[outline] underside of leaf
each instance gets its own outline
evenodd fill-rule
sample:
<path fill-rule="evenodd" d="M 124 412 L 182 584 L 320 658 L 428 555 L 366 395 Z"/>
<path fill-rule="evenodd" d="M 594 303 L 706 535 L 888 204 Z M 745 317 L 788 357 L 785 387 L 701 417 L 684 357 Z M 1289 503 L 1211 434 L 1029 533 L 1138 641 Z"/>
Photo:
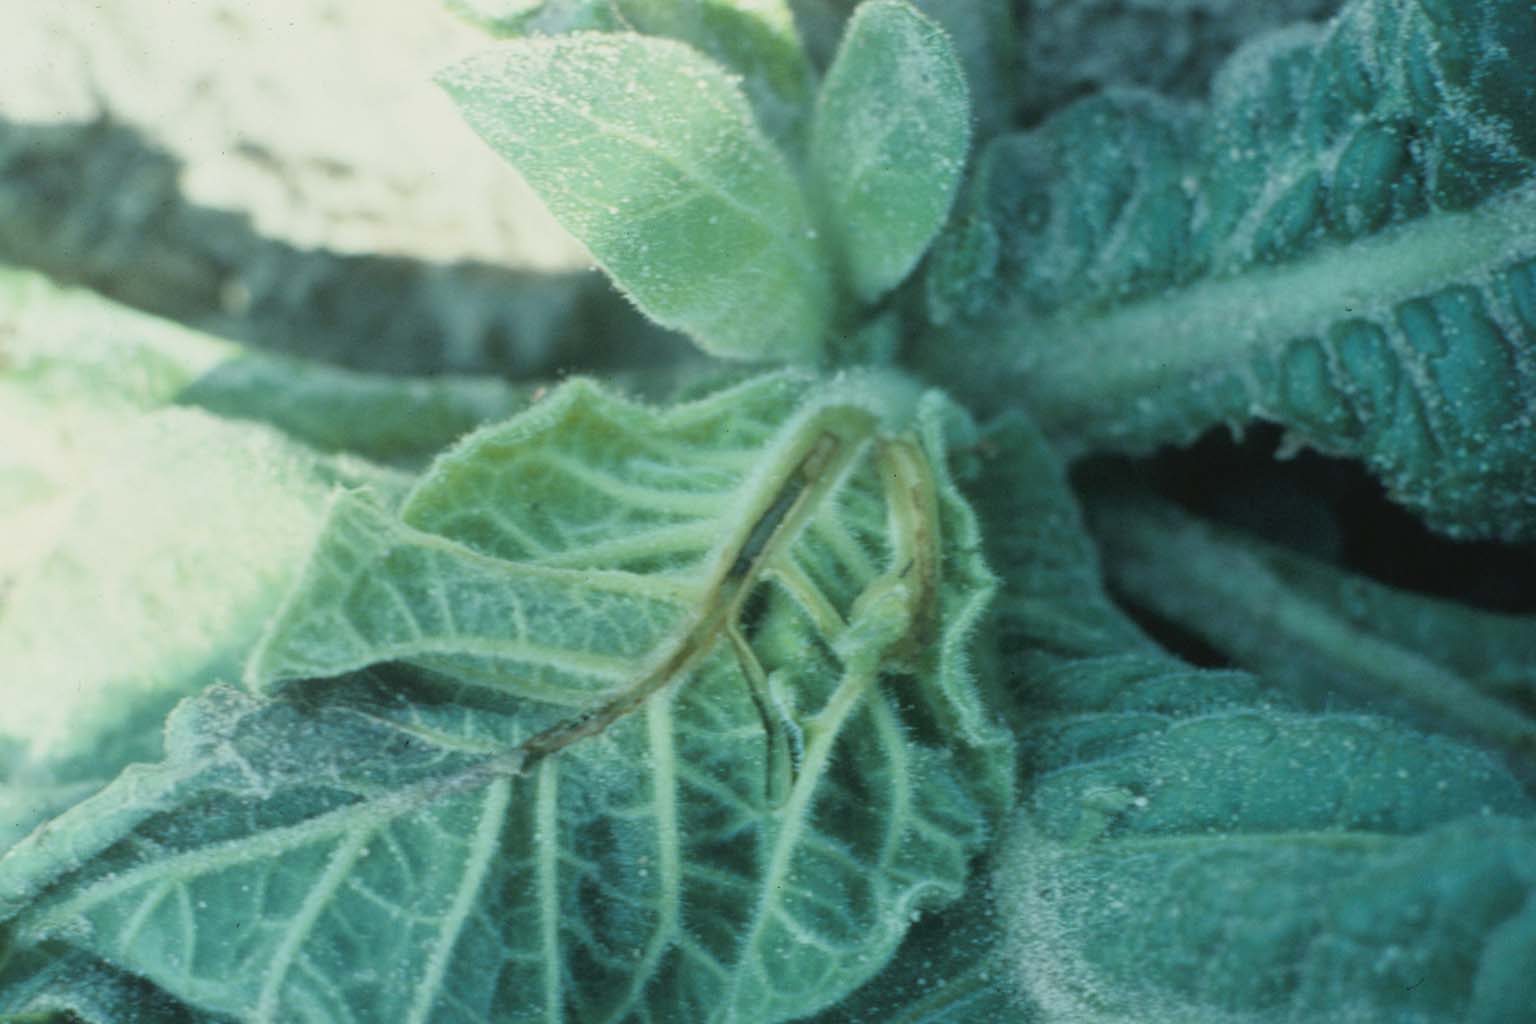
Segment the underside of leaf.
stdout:
<path fill-rule="evenodd" d="M 182 710 L 170 729 L 170 760 L 92 798 L 0 861 L 0 884 L 40 897 L 13 926 L 30 942 L 54 937 L 141 974 L 189 1004 L 258 1021 L 364 1020 L 775 1021 L 803 1016 L 838 999 L 888 960 L 916 911 L 958 898 L 970 859 L 1010 796 L 1011 742 L 986 716 L 967 667 L 969 638 L 992 584 L 977 555 L 975 523 L 947 476 L 946 432 L 968 429 L 950 405 L 895 378 L 864 376 L 824 385 L 782 373 L 660 411 L 573 381 L 520 417 L 470 436 L 425 474 L 397 517 L 354 495 L 338 499 L 302 580 L 251 662 L 249 680 L 277 693 L 261 700 L 221 690 Z M 356 935 L 391 936 L 368 982 L 330 969 Z M 207 829 L 176 830 L 173 823 L 195 806 Z M 78 867 L 60 878 L 57 843 Z"/>

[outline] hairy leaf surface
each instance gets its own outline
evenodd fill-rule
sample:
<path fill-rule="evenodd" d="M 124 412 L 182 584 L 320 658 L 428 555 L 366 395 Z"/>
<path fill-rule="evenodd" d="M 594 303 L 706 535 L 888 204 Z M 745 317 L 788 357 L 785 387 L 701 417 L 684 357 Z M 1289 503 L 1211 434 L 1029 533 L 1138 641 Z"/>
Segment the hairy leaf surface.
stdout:
<path fill-rule="evenodd" d="M 1520 756 L 1529 765 L 1536 754 L 1536 615 L 1503 615 L 1393 589 L 1230 530 L 1194 519 L 1145 496 L 1105 496 L 1090 506 L 1096 534 L 1103 541 L 1108 577 L 1132 600 L 1200 636 L 1227 655 L 1314 706 L 1325 706 L 1340 696 L 1357 706 L 1404 712 L 1425 727 L 1449 730 Z"/>
<path fill-rule="evenodd" d="M 1527 999 L 1533 898 L 1531 798 L 1488 754 L 1378 717 L 1301 713 L 1247 672 L 1195 670 L 1147 641 L 1108 601 L 1099 583 L 1096 558 L 1054 453 L 1027 421 L 1013 415 L 989 432 L 975 450 L 986 471 L 976 497 L 994 562 L 1007 568 L 996 627 L 1025 769 L 1025 799 L 992 871 L 998 907 L 991 955 L 977 947 L 988 916 L 960 905 L 942 914 L 936 928 L 966 945 L 967 955 L 951 959 L 916 940 L 853 1002 L 848 1020 L 967 1021 L 967 1007 L 995 1007 L 1012 992 L 1014 1016 L 1024 1021 L 1349 1020 L 1496 1021 Z"/>
<path fill-rule="evenodd" d="M 987 138 L 1011 124 L 1016 70 L 1014 66 L 1017 45 L 1014 6 L 1011 0 L 973 0 L 964 4 L 941 0 L 913 0 L 913 6 L 942 26 L 964 68 L 972 110 L 979 137 Z M 857 0 L 789 0 L 812 62 L 823 68 L 831 65 L 850 14 L 858 5 Z"/>
<path fill-rule="evenodd" d="M 449 7 L 492 33 L 508 37 L 555 35 L 578 31 L 631 32 L 673 39 L 689 44 L 742 77 L 742 85 L 764 130 L 776 141 L 794 150 L 802 143 L 803 126 L 815 88 L 815 76 L 799 38 L 793 14 L 784 0 L 448 0 Z"/>
<path fill-rule="evenodd" d="M 1041 779 L 1001 857 L 997 876 L 1018 979 L 1053 1021 L 1238 1020 L 1403 1020 L 1492 1024 L 1529 1005 L 1532 939 L 1536 939 L 1536 835 L 1529 798 L 1481 754 L 1378 720 L 1255 711 L 1191 720 L 1149 729 Z"/>
<path fill-rule="evenodd" d="M 961 902 L 920 920 L 913 928 L 897 957 L 886 971 L 831 1010 L 813 1019 L 816 1024 L 978 1024 L 1007 1021 L 1011 1024 L 1032 1024 L 1039 1019 L 1034 1006 L 1019 997 L 1011 973 L 999 952 L 998 939 L 1002 925 L 988 885 L 978 879 Z"/>
<path fill-rule="evenodd" d="M 193 1012 L 144 981 L 100 961 L 60 945 L 46 944 L 11 956 L 0 969 L 0 1024 L 214 1024 L 210 1018 Z"/>
<path fill-rule="evenodd" d="M 980 162 L 969 212 L 952 230 L 930 283 L 936 319 L 959 321 L 1005 308 L 965 342 L 931 347 L 933 370 L 995 397 L 1022 397 L 1068 451 L 1137 450 L 1188 439 L 1214 424 L 1260 418 L 1286 424 L 1295 442 L 1366 459 L 1395 496 L 1447 533 L 1516 539 L 1536 537 L 1536 467 L 1528 441 L 1536 419 L 1536 173 L 1536 26 L 1519 0 L 1454 4 L 1356 0 L 1327 26 L 1292 28 L 1255 42 L 1227 63 L 1205 111 L 1140 94 L 1114 93 L 1069 108 L 1032 134 L 999 138 Z M 953 349 L 969 347 L 975 364 L 957 369 Z"/>
<path fill-rule="evenodd" d="M 991 589 L 972 519 L 945 470 L 946 433 L 967 428 L 949 405 L 900 381 L 864 377 L 822 387 L 791 373 L 763 379 L 659 412 L 574 381 L 519 418 L 474 434 L 423 477 L 397 518 L 357 497 L 340 498 L 299 585 L 250 666 L 252 681 L 315 676 L 406 658 L 432 673 L 385 666 L 291 686 L 264 700 L 220 690 L 177 712 L 165 764 L 134 771 L 0 860 L 0 889 L 32 901 L 12 926 L 25 943 L 54 938 L 123 965 L 192 1005 L 257 1021 L 789 1020 L 833 1003 L 889 959 L 915 913 L 959 897 L 969 861 L 1010 796 L 1012 742 L 986 715 L 967 668 L 967 638 Z M 358 974 L 353 955 L 362 941 L 376 970 Z"/>
<path fill-rule="evenodd" d="M 1192 669 L 1140 637 L 1107 601 L 1099 584 L 1094 552 L 1050 449 L 1020 420 L 993 439 L 1017 470 L 993 474 L 978 501 L 984 522 L 1032 522 L 1023 531 L 1000 531 L 991 555 L 999 565 L 1038 564 L 999 596 L 1002 653 L 1013 674 L 1027 795 L 992 876 L 1008 931 L 1008 972 L 1045 1021 L 1258 1020 L 1490 1022 L 1528 996 L 1532 845 L 1531 798 L 1487 753 L 1380 718 L 1345 714 L 1302 714 L 1248 673 Z"/>
<path fill-rule="evenodd" d="M 1016 24 L 1019 18 L 1010 0 L 976 0 L 962 4 L 938 0 L 914 0 L 915 6 L 941 26 L 950 39 L 964 70 L 970 98 L 970 117 L 978 139 L 985 139 L 1014 125 L 1015 93 L 1019 76 L 1017 52 L 1021 34 Z"/>
<path fill-rule="evenodd" d="M 969 141 L 970 113 L 965 74 L 943 29 L 903 0 L 872 0 L 856 9 L 818 97 L 812 128 L 811 157 L 829 223 L 836 229 L 841 257 L 855 295 L 870 303 L 905 278 L 943 223 L 958 185 Z"/>
<path fill-rule="evenodd" d="M 830 275 L 798 180 L 782 153 L 761 132 L 739 87 L 720 66 L 689 47 L 671 40 L 628 34 L 579 33 L 515 41 L 451 67 L 439 79 L 478 133 L 521 172 L 564 226 L 589 247 L 595 258 L 644 312 L 662 324 L 685 332 L 712 354 L 735 358 L 804 361 L 816 358 L 832 311 Z"/>

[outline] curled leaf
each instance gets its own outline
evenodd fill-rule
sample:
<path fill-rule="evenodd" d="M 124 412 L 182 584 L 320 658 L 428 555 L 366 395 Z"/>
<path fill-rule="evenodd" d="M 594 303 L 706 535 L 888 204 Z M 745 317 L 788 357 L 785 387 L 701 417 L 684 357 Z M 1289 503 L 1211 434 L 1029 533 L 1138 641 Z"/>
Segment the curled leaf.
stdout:
<path fill-rule="evenodd" d="M 889 960 L 916 913 L 959 898 L 969 864 L 1011 795 L 1012 741 L 990 722 L 968 668 L 970 636 L 991 589 L 972 517 L 947 475 L 948 433 L 969 428 L 944 400 L 891 377 L 856 377 L 825 385 L 783 373 L 659 411 L 574 380 L 518 418 L 473 434 L 423 476 L 398 517 L 354 495 L 338 499 L 304 574 L 252 661 L 248 675 L 270 698 L 219 690 L 181 708 L 169 728 L 167 762 L 135 771 L 18 846 L 0 865 L 0 889 L 31 901 L 10 926 L 23 943 L 56 940 L 123 965 L 194 1007 L 258 1021 L 509 1019 L 771 1021 L 799 1018 L 835 1002 Z M 348 948 L 366 934 L 377 971 L 360 978 Z"/>

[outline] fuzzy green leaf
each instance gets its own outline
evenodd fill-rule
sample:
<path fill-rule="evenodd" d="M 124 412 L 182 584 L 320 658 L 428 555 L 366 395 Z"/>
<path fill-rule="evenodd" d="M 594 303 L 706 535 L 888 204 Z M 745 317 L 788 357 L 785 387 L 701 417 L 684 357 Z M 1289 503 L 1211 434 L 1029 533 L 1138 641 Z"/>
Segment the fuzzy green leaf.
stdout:
<path fill-rule="evenodd" d="M 175 396 L 180 404 L 196 406 L 227 419 L 249 419 L 271 424 L 290 436 L 322 451 L 347 452 L 388 463 L 419 464 L 483 423 L 501 419 L 527 406 L 541 384 L 512 384 L 497 378 L 447 375 L 415 378 L 363 372 L 252 352 L 220 364 L 187 385 Z"/>
<path fill-rule="evenodd" d="M 1012 741 L 989 720 L 968 670 L 968 638 L 991 589 L 972 518 L 945 471 L 946 432 L 968 429 L 947 403 L 893 378 L 853 378 L 830 386 L 785 373 L 666 410 L 651 410 L 574 381 L 519 418 L 477 433 L 435 464 L 396 517 L 353 496 L 338 500 L 303 578 L 250 666 L 253 682 L 374 666 L 329 683 L 306 680 L 263 700 L 220 689 L 180 709 L 169 727 L 166 763 L 133 771 L 0 859 L 0 879 L 20 942 L 58 941 L 119 963 L 193 1006 L 254 1021 L 790 1020 L 834 1003 L 892 956 L 915 912 L 955 900 L 990 822 L 1010 800 Z M 346 951 L 365 934 L 375 969 L 360 976 Z M 376 664 L 401 657 L 432 667 L 433 674 Z"/>
<path fill-rule="evenodd" d="M 897 957 L 883 974 L 829 1011 L 813 1019 L 816 1024 L 980 1024 L 1005 1021 L 1009 1024 L 1033 1024 L 1039 1019 L 1032 1005 L 1019 999 L 1013 977 L 998 950 L 998 938 L 1002 924 L 991 899 L 990 887 L 979 880 L 970 887 L 964 900 L 916 923 Z"/>
<path fill-rule="evenodd" d="M 192 1012 L 146 982 L 98 960 L 58 945 L 46 944 L 11 955 L 0 968 L 0 1024 L 216 1024 L 211 1018 Z"/>
<path fill-rule="evenodd" d="M 1114 609 L 1101 588 L 1093 545 L 1083 528 L 1056 455 L 1029 423 L 1014 415 L 976 446 L 977 500 L 994 562 L 1007 567 L 997 618 L 1001 658 L 1024 763 L 1026 798 L 993 868 L 997 939 L 989 955 L 975 937 L 986 915 L 944 916 L 940 931 L 967 945 L 959 962 L 916 943 L 848 1006 L 867 1012 L 850 1020 L 966 1021 L 967 1005 L 1037 1021 L 1317 1020 L 1497 1021 L 1528 1002 L 1536 840 L 1529 794 L 1487 754 L 1377 717 L 1300 713 L 1246 672 L 1198 671 L 1157 649 Z M 999 1012 L 999 977 L 1015 992 L 1016 1006 Z"/>
<path fill-rule="evenodd" d="M 818 357 L 831 313 L 831 281 L 798 180 L 782 155 L 760 131 L 738 85 L 713 61 L 674 41 L 628 34 L 576 34 L 516 41 L 453 66 L 439 77 L 474 129 L 521 172 L 564 226 L 589 247 L 595 258 L 642 311 L 664 325 L 687 332 L 706 351 L 731 358 L 806 361 Z"/>
<path fill-rule="evenodd" d="M 1137 450 L 1188 439 L 1218 423 L 1268 418 L 1290 427 L 1293 442 L 1365 459 L 1397 498 L 1452 535 L 1536 538 L 1536 466 L 1528 441 L 1536 420 L 1536 89 L 1536 24 L 1523 0 L 1420 4 L 1356 0 L 1327 26 L 1302 26 L 1256 41 L 1225 65 L 1204 112 L 1137 93 L 1113 93 L 1070 108 L 1033 133 L 997 139 L 981 162 L 965 217 L 958 218 L 930 284 L 936 319 L 972 320 L 962 339 L 931 347 L 933 370 L 997 401 L 1023 398 L 1068 451 Z"/>
<path fill-rule="evenodd" d="M 978 138 L 985 139 L 1014 125 L 1014 96 L 1020 75 L 1016 55 L 1020 34 L 1016 27 L 1017 15 L 1010 0 L 973 0 L 967 3 L 955 3 L 948 0 L 913 0 L 914 6 L 938 23 L 948 36 L 964 69 L 969 93 L 971 118 Z"/>
<path fill-rule="evenodd" d="M 943 223 L 960 179 L 970 135 L 970 111 L 964 72 L 943 29 L 903 0 L 872 0 L 856 9 L 819 95 L 812 127 L 811 157 L 829 222 L 836 229 L 841 257 L 855 295 L 867 303 L 875 300 L 907 276 Z"/>
<path fill-rule="evenodd" d="M 1529 798 L 1483 755 L 1379 720 L 1252 711 L 1139 727 L 1133 740 L 1112 744 L 1040 780 L 999 860 L 997 883 L 1011 936 L 1010 967 L 1049 1021 L 1244 1020 L 1498 1022 L 1530 1003 L 1536 919 L 1536 832 Z"/>
<path fill-rule="evenodd" d="M 1095 533 L 1102 542 L 1108 576 L 1127 598 L 1200 636 L 1224 653 L 1314 707 L 1333 705 L 1341 698 L 1356 706 L 1405 713 L 1424 728 L 1445 729 L 1536 762 L 1536 616 L 1499 614 L 1390 588 L 1228 529 L 1187 516 L 1174 507 L 1142 496 L 1105 494 L 1090 505 Z"/>
<path fill-rule="evenodd" d="M 674 39 L 692 46 L 739 75 L 761 125 L 770 137 L 794 150 L 798 146 L 815 87 L 814 74 L 802 46 L 793 16 L 784 0 L 449 0 L 449 6 L 486 30 L 504 37 L 555 35 L 578 31 L 631 32 Z"/>

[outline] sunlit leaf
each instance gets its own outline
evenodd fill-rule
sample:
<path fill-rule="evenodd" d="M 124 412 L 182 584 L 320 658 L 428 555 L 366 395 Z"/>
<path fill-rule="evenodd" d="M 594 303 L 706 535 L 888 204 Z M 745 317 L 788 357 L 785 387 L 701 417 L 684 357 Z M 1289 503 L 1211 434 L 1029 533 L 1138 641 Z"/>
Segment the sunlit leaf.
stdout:
<path fill-rule="evenodd" d="M 517 40 L 460 63 L 438 78 L 478 133 L 522 173 L 565 227 L 588 246 L 596 259 L 641 310 L 665 326 L 683 330 L 710 353 L 734 358 L 806 361 L 818 356 L 831 313 L 831 280 L 798 180 L 784 157 L 759 129 L 739 87 L 715 62 L 674 41 L 633 34 L 579 34 Z"/>
<path fill-rule="evenodd" d="M 764 130 L 775 140 L 794 149 L 798 145 L 815 86 L 814 75 L 800 40 L 793 14 L 784 0 L 448 0 L 449 7 L 489 32 L 504 37 L 551 35 L 580 31 L 630 32 L 673 39 L 690 45 L 742 77 L 742 85 Z"/>
<path fill-rule="evenodd" d="M 969 140 L 969 105 L 965 77 L 944 30 L 903 0 L 872 0 L 855 11 L 819 96 L 812 128 L 811 157 L 830 222 L 836 227 L 842 258 L 855 294 L 868 303 L 905 278 L 943 223 L 959 182 Z"/>

